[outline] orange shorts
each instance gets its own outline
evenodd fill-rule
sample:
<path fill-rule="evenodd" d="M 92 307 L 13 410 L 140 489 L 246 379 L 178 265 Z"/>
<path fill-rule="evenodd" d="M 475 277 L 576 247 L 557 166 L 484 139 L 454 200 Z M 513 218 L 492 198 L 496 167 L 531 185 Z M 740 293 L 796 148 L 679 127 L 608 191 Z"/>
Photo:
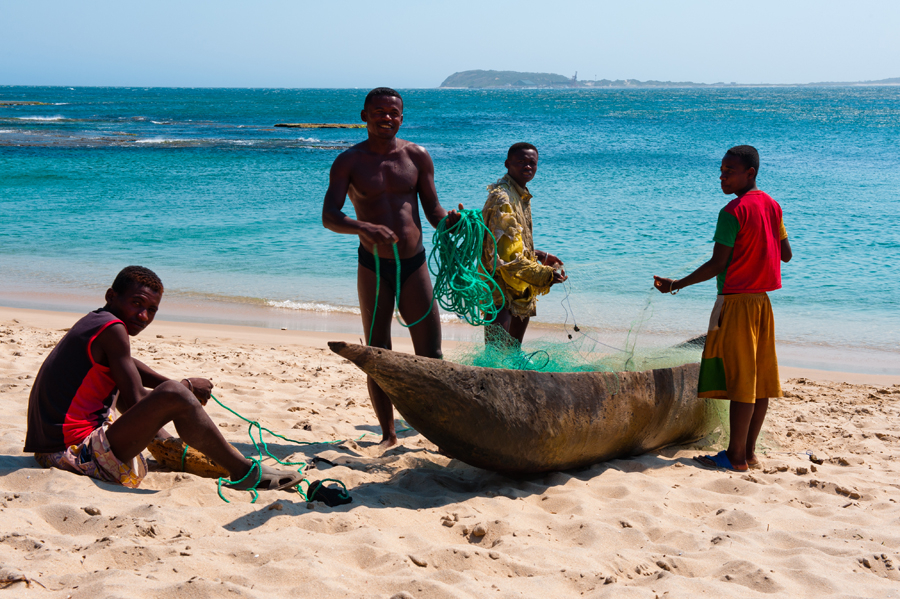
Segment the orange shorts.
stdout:
<path fill-rule="evenodd" d="M 705 398 L 727 399 L 744 403 L 755 403 L 756 399 L 782 397 L 775 346 L 774 319 L 770 302 L 766 293 L 719 295 L 712 315 L 702 358 L 698 387 L 698 396 Z"/>

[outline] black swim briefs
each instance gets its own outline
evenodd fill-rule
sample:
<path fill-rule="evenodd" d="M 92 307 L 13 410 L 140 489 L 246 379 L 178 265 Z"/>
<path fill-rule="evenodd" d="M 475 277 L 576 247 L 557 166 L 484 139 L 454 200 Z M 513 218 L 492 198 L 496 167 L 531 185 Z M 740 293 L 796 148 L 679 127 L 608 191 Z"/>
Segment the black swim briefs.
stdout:
<path fill-rule="evenodd" d="M 376 271 L 376 260 L 380 260 L 379 268 L 382 280 L 385 283 L 396 293 L 397 289 L 396 282 L 397 263 L 394 259 L 378 258 L 368 251 L 361 244 L 358 249 L 359 263 L 362 266 L 374 272 Z M 401 289 L 410 276 L 418 270 L 426 261 L 426 253 L 424 249 L 414 256 L 400 260 L 400 285 Z"/>

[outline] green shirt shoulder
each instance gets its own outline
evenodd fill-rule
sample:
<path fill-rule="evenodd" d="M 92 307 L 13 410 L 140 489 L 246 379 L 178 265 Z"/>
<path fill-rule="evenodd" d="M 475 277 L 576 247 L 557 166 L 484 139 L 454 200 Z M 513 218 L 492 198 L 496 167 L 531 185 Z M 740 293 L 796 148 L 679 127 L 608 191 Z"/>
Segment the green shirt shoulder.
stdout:
<path fill-rule="evenodd" d="M 740 227 L 737 217 L 723 208 L 719 213 L 717 224 L 713 239 L 717 243 L 733 248 L 735 244 Z M 726 275 L 731 262 L 732 256 L 729 256 L 728 263 L 725 270 L 717 275 L 717 293 L 722 295 L 724 287 Z"/>
<path fill-rule="evenodd" d="M 713 240 L 716 242 L 729 247 L 734 247 L 738 233 L 740 229 L 738 218 L 723 208 L 719 212 L 717 224 Z"/>

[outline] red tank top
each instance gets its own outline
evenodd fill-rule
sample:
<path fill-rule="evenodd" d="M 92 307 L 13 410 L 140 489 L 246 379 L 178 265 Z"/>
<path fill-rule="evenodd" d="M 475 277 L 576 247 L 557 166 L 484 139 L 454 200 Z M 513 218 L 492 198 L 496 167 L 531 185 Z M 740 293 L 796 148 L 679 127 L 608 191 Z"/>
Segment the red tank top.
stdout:
<path fill-rule="evenodd" d="M 109 312 L 99 309 L 86 315 L 71 328 L 50 353 L 40 369 L 29 397 L 28 424 L 24 452 L 51 453 L 65 450 L 69 446 L 78 444 L 94 430 L 103 424 L 108 415 L 117 386 L 109 374 L 109 368 L 96 363 L 91 355 L 91 345 L 100 333 L 110 326 L 124 323 Z"/>

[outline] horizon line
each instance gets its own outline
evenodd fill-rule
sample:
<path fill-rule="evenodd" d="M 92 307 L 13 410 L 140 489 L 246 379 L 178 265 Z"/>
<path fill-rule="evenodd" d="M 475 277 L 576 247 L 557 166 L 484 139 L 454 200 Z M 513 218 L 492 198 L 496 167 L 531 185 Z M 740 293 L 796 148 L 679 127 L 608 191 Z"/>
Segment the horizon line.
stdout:
<path fill-rule="evenodd" d="M 634 79 L 610 80 L 606 81 L 634 81 L 640 83 L 651 81 L 662 83 L 659 85 L 643 86 L 633 85 L 568 87 L 562 85 L 552 86 L 515 87 L 511 86 L 481 87 L 473 87 L 431 86 L 427 87 L 409 86 L 396 86 L 397 90 L 531 90 L 535 89 L 568 91 L 573 90 L 633 89 L 690 88 L 700 87 L 709 88 L 812 87 L 895 87 L 900 86 L 900 77 L 882 80 L 847 82 L 776 83 L 717 83 L 675 82 L 668 86 L 664 81 L 653 80 L 642 81 Z M 0 84 L 0 89 L 9 88 L 64 88 L 101 89 L 105 88 L 122 89 L 233 89 L 256 90 L 370 90 L 374 87 L 348 86 L 335 87 L 321 86 L 297 87 L 275 86 L 186 85 L 107 85 L 95 84 L 91 85 L 73 84 Z M 891 79 L 897 79 L 898 83 L 884 82 Z"/>

